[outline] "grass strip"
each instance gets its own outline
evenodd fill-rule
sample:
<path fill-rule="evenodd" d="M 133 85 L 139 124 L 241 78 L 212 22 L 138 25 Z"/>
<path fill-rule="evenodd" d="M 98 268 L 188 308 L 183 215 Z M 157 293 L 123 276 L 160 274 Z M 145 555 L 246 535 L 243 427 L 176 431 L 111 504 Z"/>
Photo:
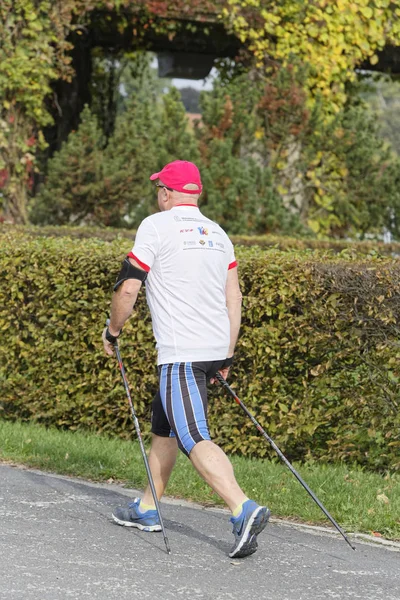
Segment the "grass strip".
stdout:
<path fill-rule="evenodd" d="M 145 487 L 147 478 L 138 442 L 130 442 L 93 433 L 63 431 L 36 424 L 16 423 L 0 420 L 0 460 L 13 462 L 40 469 L 96 481 L 106 481 L 110 479 L 140 489 Z M 348 531 L 364 532 L 394 540 L 400 540 L 400 477 L 398 473 L 382 475 L 340 465 L 309 464 L 293 465 L 335 519 Z M 312 524 L 331 525 L 321 511 L 295 478 L 283 464 L 277 462 L 233 456 L 232 461 L 237 479 L 247 495 L 260 503 L 269 505 L 274 516 Z M 167 495 L 194 501 L 206 505 L 224 505 L 221 501 L 199 477 L 188 459 L 180 454 L 167 489 Z"/>

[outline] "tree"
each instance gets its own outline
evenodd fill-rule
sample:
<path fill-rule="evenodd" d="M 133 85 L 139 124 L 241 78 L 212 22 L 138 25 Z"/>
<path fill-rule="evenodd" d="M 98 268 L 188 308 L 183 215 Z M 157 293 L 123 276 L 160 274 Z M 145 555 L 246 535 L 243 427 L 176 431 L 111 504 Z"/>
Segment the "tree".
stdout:
<path fill-rule="evenodd" d="M 297 166 L 304 191 L 304 212 L 309 226 L 320 237 L 338 237 L 363 238 L 367 235 L 381 236 L 385 227 L 395 232 L 390 222 L 394 207 L 399 203 L 398 180 L 399 162 L 379 134 L 376 119 L 361 105 L 354 106 L 350 103 L 332 120 L 320 123 L 318 129 L 311 129 L 311 135 L 304 138 L 301 153 Z"/>
<path fill-rule="evenodd" d="M 229 83 L 217 82 L 213 91 L 202 93 L 203 118 L 197 132 L 206 177 L 211 173 L 204 200 L 214 215 L 219 210 L 225 222 L 229 222 L 228 207 L 233 211 L 233 221 L 228 226 L 251 232 L 299 230 L 296 222 L 300 219 L 304 227 L 309 228 L 320 237 L 363 237 L 367 235 L 381 235 L 384 227 L 395 233 L 397 226 L 394 217 L 399 201 L 398 185 L 399 165 L 378 134 L 376 123 L 362 105 L 350 102 L 334 117 L 326 120 L 321 100 L 308 107 L 307 96 L 303 86 L 308 71 L 289 67 L 277 69 L 269 78 L 258 71 L 238 77 Z M 268 181 L 269 193 L 264 186 L 259 194 L 259 181 Z M 251 188 L 249 172 L 254 183 Z"/>
<path fill-rule="evenodd" d="M 59 225 L 69 223 L 82 223 L 99 224 L 97 223 L 111 224 L 118 210 L 118 206 L 106 206 L 101 193 L 103 177 L 102 173 L 103 165 L 103 136 L 96 119 L 92 114 L 87 105 L 81 114 L 81 123 L 77 131 L 71 133 L 65 143 L 49 162 L 47 177 L 31 209 L 31 220 L 35 223 L 47 223 Z"/>
<path fill-rule="evenodd" d="M 96 120 L 91 112 L 84 112 L 81 125 L 50 163 L 48 177 L 41 189 L 32 214 L 37 220 L 55 222 L 86 222 L 136 227 L 141 220 L 155 209 L 154 192 L 148 180 L 150 174 L 176 158 L 199 162 L 205 185 L 201 200 L 205 212 L 222 223 L 228 231 L 237 233 L 292 232 L 313 232 L 319 236 L 352 237 L 379 235 L 384 226 L 397 235 L 399 227 L 397 221 L 399 164 L 378 135 L 377 127 L 359 99 L 354 100 L 347 88 L 347 102 L 334 114 L 327 115 L 324 95 L 315 93 L 311 104 L 308 87 L 310 68 L 295 61 L 286 67 L 278 66 L 268 71 L 254 67 L 246 72 L 228 73 L 215 82 L 213 90 L 201 94 L 202 120 L 191 131 L 179 90 L 171 88 L 163 95 L 159 94 L 159 84 L 151 70 L 148 57 L 144 57 L 140 68 L 127 67 L 114 81 L 117 89 L 113 97 L 116 103 L 115 128 L 108 138 L 102 135 Z M 8 174 L 0 170 L 0 184 Z M 98 113 L 101 103 L 94 104 Z"/>
<path fill-rule="evenodd" d="M 121 43 L 144 47 L 143 35 L 149 31 L 172 40 L 180 27 L 190 32 L 207 12 L 215 15 L 229 32 L 233 32 L 248 50 L 246 60 L 263 68 L 273 65 L 288 66 L 293 53 L 310 66 L 306 88 L 309 103 L 320 94 L 324 100 L 324 114 L 336 114 L 343 106 L 346 98 L 345 85 L 352 77 L 356 66 L 368 60 L 375 65 L 379 59 L 377 53 L 387 45 L 398 46 L 400 39 L 399 0 L 365 0 L 357 2 L 352 0 L 316 0 L 310 3 L 303 0 L 219 0 L 211 5 L 209 0 L 197 0 L 193 3 L 183 0 L 177 0 L 170 6 L 163 0 L 100 0 L 93 2 L 70 0 L 55 3 L 48 0 L 2 0 L 0 8 L 0 101 L 0 183 L 6 204 L 3 209 L 12 220 L 24 222 L 27 217 L 27 205 L 37 151 L 46 147 L 42 129 L 52 123 L 51 106 L 56 110 L 59 105 L 51 86 L 52 82 L 71 79 L 74 74 L 69 53 L 73 43 L 85 36 L 85 44 L 96 45 L 96 33 L 107 29 L 112 21 L 113 31 L 110 35 L 110 48 L 119 48 Z M 76 106 L 77 88 L 72 86 L 66 104 L 70 101 Z M 107 136 L 112 133 L 113 118 L 106 125 Z M 88 82 L 79 80 L 87 92 Z M 112 116 L 115 105 L 111 97 Z"/>
<path fill-rule="evenodd" d="M 143 92 L 131 98 L 124 111 L 117 117 L 115 130 L 104 152 L 103 184 L 102 195 L 105 205 L 110 206 L 116 205 L 121 207 L 117 225 L 128 225 L 137 227 L 142 219 L 153 212 L 155 193 L 153 186 L 149 180 L 149 176 L 159 168 L 159 145 L 161 140 L 159 120 L 160 116 L 160 108 L 154 98 L 145 97 Z"/>
<path fill-rule="evenodd" d="M 400 205 L 400 190 L 398 184 L 400 173 L 400 160 L 394 157 L 390 147 L 380 136 L 379 126 L 374 115 L 368 113 L 360 107 L 352 107 L 343 114 L 342 126 L 345 132 L 344 140 L 337 148 L 341 150 L 348 174 L 345 174 L 345 186 L 343 194 L 346 205 L 351 207 L 354 217 L 349 214 L 346 220 L 348 224 L 346 234 L 363 238 L 368 234 L 382 235 L 384 227 L 396 235 L 400 232 L 394 225 L 393 216 Z"/>
<path fill-rule="evenodd" d="M 129 105 L 131 99 L 139 94 L 148 101 L 156 102 L 158 98 L 171 87 L 171 80 L 166 78 L 159 78 L 156 70 L 151 65 L 154 55 L 144 50 L 139 50 L 124 52 L 107 48 L 95 48 L 92 53 L 93 71 L 90 86 L 92 99 L 91 110 L 96 115 L 103 130 L 107 142 L 113 133 L 117 116 L 126 110 Z"/>
<path fill-rule="evenodd" d="M 69 223 L 83 223 L 137 227 L 141 220 L 156 209 L 154 185 L 149 182 L 149 176 L 163 167 L 166 163 L 179 158 L 196 161 L 199 156 L 196 142 L 188 127 L 187 117 L 177 89 L 173 88 L 161 98 L 149 88 L 143 87 L 127 102 L 124 109 L 116 118 L 114 132 L 104 148 L 104 137 L 97 120 L 87 106 L 83 112 L 81 124 L 76 132 L 72 132 L 62 147 L 49 162 L 47 176 L 34 203 L 32 218 L 35 222 L 60 224 Z"/>
<path fill-rule="evenodd" d="M 206 215 L 216 220 L 230 233 L 238 233 L 243 234 L 293 231 L 301 228 L 297 217 L 286 210 L 274 188 L 271 170 L 268 165 L 268 158 L 262 152 L 262 144 L 257 135 L 259 128 L 260 120 L 256 110 L 257 100 L 263 92 L 257 84 L 249 85 L 249 77 L 246 75 L 235 79 L 228 85 L 216 80 L 214 90 L 201 94 L 202 120 L 196 129 L 201 155 L 201 170 L 205 190 L 201 198 L 201 205 Z"/>
<path fill-rule="evenodd" d="M 296 229 L 299 224 L 297 219 L 285 210 L 279 197 L 274 191 L 270 169 L 261 167 L 253 158 L 249 157 L 245 160 L 235 156 L 232 151 L 234 142 L 230 137 L 213 140 L 209 143 L 207 156 L 203 156 L 200 164 L 204 191 L 200 201 L 203 212 L 210 218 L 217 221 L 228 233 L 245 235 L 271 233 L 287 233 Z"/>
<path fill-rule="evenodd" d="M 120 216 L 120 223 L 137 227 L 142 219 L 152 213 L 156 209 L 154 185 L 148 180 L 151 174 L 160 170 L 168 162 L 178 159 L 197 161 L 198 153 L 196 142 L 189 130 L 187 117 L 177 89 L 172 87 L 161 98 L 154 88 L 149 85 L 141 87 L 137 93 L 131 97 L 124 111 L 117 118 L 115 130 L 104 153 L 104 188 L 103 195 L 104 201 L 108 206 L 118 202 L 123 209 Z"/>
<path fill-rule="evenodd" d="M 159 123 L 159 140 L 158 159 L 160 168 L 170 161 L 177 160 L 187 160 L 195 162 L 199 156 L 197 145 L 193 136 L 189 129 L 188 120 L 179 90 L 173 86 L 166 94 L 162 96 Z"/>

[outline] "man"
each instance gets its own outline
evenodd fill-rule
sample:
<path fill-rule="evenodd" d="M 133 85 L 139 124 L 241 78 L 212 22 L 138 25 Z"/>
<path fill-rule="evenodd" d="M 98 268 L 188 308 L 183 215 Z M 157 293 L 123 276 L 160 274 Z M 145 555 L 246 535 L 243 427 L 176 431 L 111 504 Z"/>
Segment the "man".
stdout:
<path fill-rule="evenodd" d="M 257 535 L 266 527 L 271 511 L 247 498 L 236 481 L 231 463 L 223 451 L 210 440 L 207 419 L 207 380 L 213 381 L 217 370 L 226 379 L 232 361 L 241 321 L 241 295 L 238 280 L 237 266 L 231 241 L 220 227 L 202 214 L 196 204 L 202 190 L 200 174 L 195 164 L 185 161 L 174 161 L 150 177 L 156 184 L 160 212 L 145 218 L 138 229 L 133 249 L 125 261 L 117 282 L 112 300 L 110 323 L 103 333 L 104 350 L 110 356 L 114 353 L 113 346 L 132 310 L 142 283 L 146 279 L 146 295 L 152 318 L 152 324 L 158 352 L 159 388 L 152 405 L 152 440 L 149 462 L 158 499 L 162 497 L 177 457 L 178 448 L 187 455 L 200 475 L 226 503 L 232 512 L 234 544 L 228 556 L 237 558 L 247 556 L 257 551 Z M 147 531 L 160 531 L 161 527 L 149 484 L 142 499 L 136 499 L 125 508 L 117 508 L 112 515 L 119 525 L 132 526 Z"/>

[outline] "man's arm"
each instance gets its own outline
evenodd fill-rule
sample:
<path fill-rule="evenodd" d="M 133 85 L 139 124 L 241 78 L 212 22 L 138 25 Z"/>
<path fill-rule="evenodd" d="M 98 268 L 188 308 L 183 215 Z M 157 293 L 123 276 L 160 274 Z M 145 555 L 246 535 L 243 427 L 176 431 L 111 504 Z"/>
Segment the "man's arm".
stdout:
<path fill-rule="evenodd" d="M 241 314 L 242 296 L 239 285 L 237 266 L 228 271 L 226 286 L 226 304 L 228 309 L 228 313 L 230 325 L 230 343 L 227 356 L 226 358 L 230 358 L 233 356 L 240 329 L 241 319 Z M 223 378 L 227 379 L 230 367 L 225 367 L 219 371 Z M 214 377 L 209 380 L 212 384 L 218 382 Z"/>
<path fill-rule="evenodd" d="M 226 302 L 228 310 L 228 314 L 230 323 L 230 343 L 227 357 L 233 357 L 234 351 L 239 333 L 241 321 L 241 316 L 242 296 L 239 285 L 238 274 L 238 270 L 236 266 L 228 271 L 226 286 Z"/>
<path fill-rule="evenodd" d="M 118 336 L 124 324 L 128 320 L 132 313 L 142 283 L 143 282 L 137 279 L 127 279 L 121 284 L 113 295 L 111 305 L 110 323 L 108 327 L 109 332 L 114 336 Z M 106 354 L 112 356 L 114 352 L 113 344 L 106 340 L 105 335 L 106 329 L 104 329 L 102 337 Z M 144 271 L 134 259 L 129 258 L 130 263 L 137 268 Z"/>

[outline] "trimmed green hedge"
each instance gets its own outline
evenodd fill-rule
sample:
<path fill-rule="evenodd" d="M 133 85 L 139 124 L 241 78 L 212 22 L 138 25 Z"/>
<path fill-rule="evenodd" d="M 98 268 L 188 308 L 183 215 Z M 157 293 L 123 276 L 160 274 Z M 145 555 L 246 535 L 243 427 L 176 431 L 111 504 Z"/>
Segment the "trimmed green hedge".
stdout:
<path fill-rule="evenodd" d="M 310 238 L 297 238 L 273 235 L 245 236 L 232 234 L 231 238 L 234 244 L 249 247 L 257 246 L 265 249 L 274 248 L 284 251 L 318 250 L 323 251 L 331 251 L 335 253 L 349 252 L 360 255 L 372 255 L 377 254 L 385 256 L 400 256 L 400 243 L 395 242 L 386 244 L 381 242 L 371 241 L 361 241 L 355 242 L 343 240 L 321 240 Z M 0 241 L 2 235 L 9 234 L 33 237 L 70 237 L 74 239 L 86 239 L 95 238 L 110 242 L 117 240 L 133 240 L 135 236 L 135 230 L 114 228 L 58 226 L 19 226 L 4 224 L 0 224 Z"/>
<path fill-rule="evenodd" d="M 374 469 L 400 469 L 400 427 L 398 386 L 400 375 L 400 262 L 387 258 L 337 258 L 333 253 L 283 252 L 276 249 L 238 248 L 239 269 L 244 300 L 243 323 L 231 380 L 241 398 L 290 459 L 340 460 L 358 463 Z M 106 242 L 97 239 L 31 238 L 10 231 L 1 237 L 0 266 L 1 277 L 0 302 L 0 415 L 4 418 L 30 420 L 72 429 L 89 428 L 113 435 L 132 436 L 133 427 L 116 361 L 103 355 L 101 335 L 110 302 L 112 286 L 122 258 L 130 248 L 129 240 Z M 149 431 L 150 401 L 157 387 L 156 356 L 147 307 L 142 292 L 132 319 L 125 329 L 120 346 L 131 387 L 133 399 L 144 431 Z M 258 456 L 274 456 L 249 420 L 222 390 L 215 386 L 210 396 L 210 422 L 213 438 L 229 452 Z"/>

